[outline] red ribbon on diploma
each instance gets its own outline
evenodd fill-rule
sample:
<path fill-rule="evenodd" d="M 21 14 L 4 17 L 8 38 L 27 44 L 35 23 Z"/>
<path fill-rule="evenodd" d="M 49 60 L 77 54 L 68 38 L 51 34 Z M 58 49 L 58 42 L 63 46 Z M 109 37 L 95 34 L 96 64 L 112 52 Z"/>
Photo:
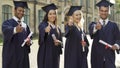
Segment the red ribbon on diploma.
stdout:
<path fill-rule="evenodd" d="M 108 49 L 110 47 L 107 45 L 106 44 L 105 49 Z"/>

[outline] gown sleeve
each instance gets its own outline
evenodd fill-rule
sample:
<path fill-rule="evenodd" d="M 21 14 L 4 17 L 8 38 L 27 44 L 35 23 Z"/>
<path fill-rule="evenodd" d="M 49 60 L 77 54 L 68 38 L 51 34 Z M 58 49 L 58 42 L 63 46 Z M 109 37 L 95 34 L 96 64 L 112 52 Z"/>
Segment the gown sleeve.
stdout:
<path fill-rule="evenodd" d="M 63 44 L 60 44 L 59 47 L 59 53 L 62 54 L 62 52 Z M 60 34 L 59 40 L 62 41 L 62 34 L 60 29 L 59 28 Z"/>
<path fill-rule="evenodd" d="M 65 28 L 65 37 L 69 37 L 67 36 L 70 35 L 72 33 L 74 26 L 72 26 L 66 25 Z"/>
<path fill-rule="evenodd" d="M 45 27 L 46 27 L 44 23 L 41 23 L 38 28 L 39 32 L 39 42 L 38 40 L 39 45 L 42 45 L 44 43 L 45 37 L 45 33 L 46 35 L 45 31 Z"/>
<path fill-rule="evenodd" d="M 115 43 L 116 44 L 118 44 L 119 45 L 119 49 L 116 50 L 117 53 L 120 54 L 120 33 L 119 29 L 116 23 L 114 23 L 114 32 L 113 32 L 116 40 Z"/>
<path fill-rule="evenodd" d="M 90 22 L 89 28 L 89 32 L 91 39 L 93 39 L 97 33 L 97 30 L 94 34 L 94 25 L 97 23 L 93 22 L 91 24 Z"/>
<path fill-rule="evenodd" d="M 9 21 L 4 21 L 6 22 L 3 22 L 2 26 L 2 30 L 4 37 L 5 41 L 11 41 L 12 38 L 14 34 L 14 26 L 13 28 L 12 23 L 11 25 Z"/>
<path fill-rule="evenodd" d="M 26 48 L 29 54 L 31 52 L 30 47 L 30 45 L 32 45 L 31 43 L 29 46 L 26 44 L 25 43 L 26 47 Z M 30 31 L 29 27 L 27 25 L 27 37 L 29 35 Z M 32 37 L 29 38 L 32 40 Z"/>

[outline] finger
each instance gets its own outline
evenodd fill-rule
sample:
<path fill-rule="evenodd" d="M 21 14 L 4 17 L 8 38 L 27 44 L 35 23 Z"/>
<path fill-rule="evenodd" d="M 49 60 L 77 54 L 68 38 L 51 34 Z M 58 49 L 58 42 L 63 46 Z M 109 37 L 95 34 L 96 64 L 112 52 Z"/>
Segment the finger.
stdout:
<path fill-rule="evenodd" d="M 52 27 L 48 26 L 49 29 L 52 29 L 50 28 Z"/>
<path fill-rule="evenodd" d="M 20 29 L 21 33 L 23 31 L 23 27 L 21 27 Z"/>

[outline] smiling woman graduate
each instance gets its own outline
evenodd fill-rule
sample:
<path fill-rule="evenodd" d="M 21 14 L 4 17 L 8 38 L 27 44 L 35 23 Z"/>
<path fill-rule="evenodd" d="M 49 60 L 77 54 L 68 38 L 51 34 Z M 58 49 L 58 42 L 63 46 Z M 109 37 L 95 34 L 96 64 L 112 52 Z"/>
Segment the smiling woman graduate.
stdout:
<path fill-rule="evenodd" d="M 80 22 L 82 18 L 82 12 L 80 11 L 82 6 L 71 6 L 68 13 L 67 14 L 67 15 L 72 17 L 73 18 L 69 18 L 73 20 L 72 23 L 70 22 L 69 21 L 65 28 L 65 35 L 66 39 L 65 48 L 65 55 L 64 55 L 65 57 L 64 68 L 88 68 L 87 61 L 88 48 L 89 44 L 84 32 L 82 29 L 82 22 Z"/>
<path fill-rule="evenodd" d="M 57 7 L 52 3 L 52 4 L 47 5 L 41 8 L 46 12 L 46 14 L 43 21 L 39 24 L 39 29 L 38 27 L 39 33 L 39 43 L 38 41 L 39 45 L 39 48 L 37 60 L 38 64 L 38 68 L 59 68 L 60 54 L 62 54 L 62 47 L 61 43 L 62 39 L 61 32 L 57 24 L 57 13 L 56 11 Z"/>

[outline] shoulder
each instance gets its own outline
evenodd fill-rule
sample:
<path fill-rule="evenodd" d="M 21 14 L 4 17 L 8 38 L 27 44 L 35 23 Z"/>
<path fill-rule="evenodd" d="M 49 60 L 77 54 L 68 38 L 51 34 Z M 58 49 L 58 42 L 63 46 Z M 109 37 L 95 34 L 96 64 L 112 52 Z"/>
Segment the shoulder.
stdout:
<path fill-rule="evenodd" d="M 111 26 L 115 29 L 119 29 L 118 26 L 119 25 L 115 22 L 111 21 L 109 21 L 110 25 Z"/>
<path fill-rule="evenodd" d="M 47 22 L 41 22 L 38 27 L 38 28 L 45 27 L 48 25 Z"/>
<path fill-rule="evenodd" d="M 89 25 L 89 27 L 93 27 L 96 23 L 97 22 L 90 22 Z"/>
<path fill-rule="evenodd" d="M 44 25 L 44 26 L 48 24 L 47 22 L 41 22 L 40 25 Z"/>
<path fill-rule="evenodd" d="M 6 20 L 2 23 L 5 24 L 11 24 L 12 21 L 13 23 L 13 19 L 10 19 Z"/>
<path fill-rule="evenodd" d="M 113 21 L 109 21 L 110 24 L 114 26 L 117 26 L 117 23 Z"/>
<path fill-rule="evenodd" d="M 90 22 L 90 26 L 92 24 L 96 24 L 96 22 Z"/>

